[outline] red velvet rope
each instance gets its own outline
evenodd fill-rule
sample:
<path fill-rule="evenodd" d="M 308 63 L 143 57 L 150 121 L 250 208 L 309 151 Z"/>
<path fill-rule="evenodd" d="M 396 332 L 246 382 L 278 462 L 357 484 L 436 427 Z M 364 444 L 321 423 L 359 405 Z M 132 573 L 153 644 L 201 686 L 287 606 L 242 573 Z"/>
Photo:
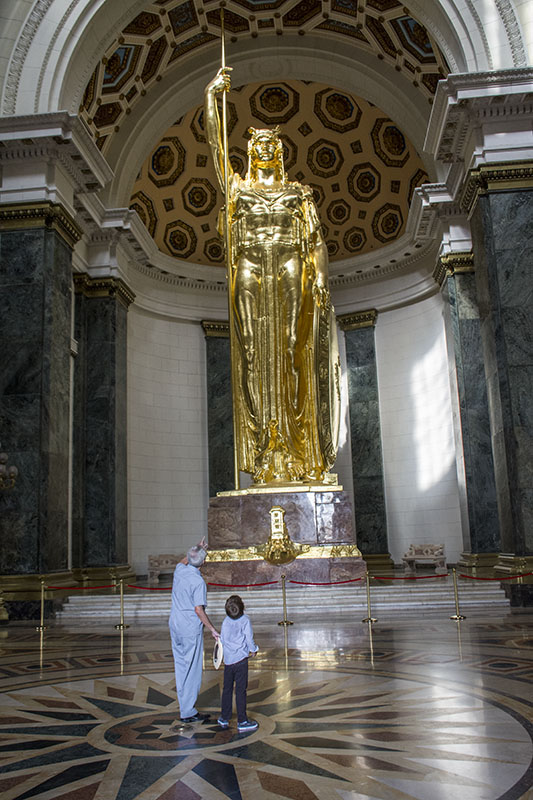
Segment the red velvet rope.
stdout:
<path fill-rule="evenodd" d="M 528 573 L 512 575 L 513 576 L 508 576 L 493 578 L 478 577 L 466 574 L 460 573 L 459 574 L 460 577 L 481 581 L 499 581 L 497 582 L 530 576 L 533 575 L 533 572 L 528 572 Z"/>
<path fill-rule="evenodd" d="M 411 580 L 430 579 L 446 577 L 450 574 L 448 573 L 444 573 L 442 574 L 431 575 L 425 576 L 395 576 L 397 577 L 389 576 L 376 576 L 370 575 L 369 578 L 377 580 Z"/>
<path fill-rule="evenodd" d="M 360 581 L 364 578 L 360 577 L 359 578 L 340 581 L 332 582 L 325 582 L 321 583 L 317 582 L 305 582 L 301 581 L 289 580 L 289 583 L 304 585 L 310 585 L 321 586 L 343 584 Z"/>
<path fill-rule="evenodd" d="M 77 590 L 82 591 L 92 589 L 117 588 L 118 584 L 111 584 L 113 585 L 93 586 L 45 586 L 45 589 L 60 590 Z"/>
<path fill-rule="evenodd" d="M 173 587 L 148 587 L 144 586 L 132 585 L 128 584 L 127 587 L 130 588 L 147 590 L 152 591 L 171 591 Z"/>
<path fill-rule="evenodd" d="M 208 582 L 207 585 L 212 586 L 216 586 L 225 587 L 229 588 L 234 587 L 244 588 L 249 587 L 257 587 L 277 584 L 280 581 L 272 581 L 270 582 L 261 583 L 253 584 L 232 584 L 212 583 Z"/>

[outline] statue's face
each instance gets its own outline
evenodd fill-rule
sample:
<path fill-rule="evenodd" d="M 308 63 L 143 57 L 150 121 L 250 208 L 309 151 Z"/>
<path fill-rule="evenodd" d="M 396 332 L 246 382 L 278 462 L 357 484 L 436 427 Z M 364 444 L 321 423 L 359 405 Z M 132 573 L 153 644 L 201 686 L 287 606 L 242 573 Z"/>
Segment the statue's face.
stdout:
<path fill-rule="evenodd" d="M 262 134 L 255 138 L 253 146 L 253 152 L 258 163 L 271 163 L 276 157 L 278 149 L 278 137 L 267 134 Z"/>

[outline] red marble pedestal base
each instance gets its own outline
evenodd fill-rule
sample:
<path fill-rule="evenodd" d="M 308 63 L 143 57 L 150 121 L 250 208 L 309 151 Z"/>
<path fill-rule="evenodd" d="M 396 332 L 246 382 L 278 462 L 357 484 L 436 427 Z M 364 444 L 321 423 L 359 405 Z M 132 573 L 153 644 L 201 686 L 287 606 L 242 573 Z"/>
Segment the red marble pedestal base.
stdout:
<path fill-rule="evenodd" d="M 205 580 L 212 584 L 256 584 L 279 580 L 283 573 L 290 580 L 312 583 L 327 583 L 353 579 L 364 575 L 366 566 L 356 546 L 350 500 L 344 491 L 320 487 L 302 491 L 279 491 L 251 493 L 230 493 L 211 498 L 208 519 L 209 556 L 201 570 Z M 283 508 L 285 512 L 284 520 L 289 537 L 295 544 L 305 546 L 306 550 L 289 563 L 278 565 L 269 563 L 253 552 L 255 548 L 264 545 L 270 536 L 270 509 L 275 506 Z"/>

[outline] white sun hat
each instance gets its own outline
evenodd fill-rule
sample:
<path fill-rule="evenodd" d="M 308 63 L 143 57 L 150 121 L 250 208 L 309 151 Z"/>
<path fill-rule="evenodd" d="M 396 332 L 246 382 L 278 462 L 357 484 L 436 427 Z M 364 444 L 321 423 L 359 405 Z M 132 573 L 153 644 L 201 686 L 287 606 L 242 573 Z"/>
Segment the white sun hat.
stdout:
<path fill-rule="evenodd" d="M 215 642 L 213 650 L 213 662 L 214 668 L 218 670 L 222 663 L 223 659 L 223 647 L 222 642 L 219 637 Z"/>

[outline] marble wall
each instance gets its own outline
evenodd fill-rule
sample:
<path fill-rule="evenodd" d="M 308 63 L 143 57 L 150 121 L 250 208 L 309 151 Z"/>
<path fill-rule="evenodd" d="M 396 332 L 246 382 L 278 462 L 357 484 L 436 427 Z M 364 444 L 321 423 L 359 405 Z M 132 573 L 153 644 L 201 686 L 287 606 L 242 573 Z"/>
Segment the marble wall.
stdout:
<path fill-rule="evenodd" d="M 376 357 L 379 392 L 389 550 L 395 561 L 399 562 L 410 543 L 445 543 L 447 561 L 457 562 L 462 550 L 461 519 L 455 457 L 455 449 L 442 297 L 436 294 L 419 303 L 379 314 L 376 326 Z"/>
<path fill-rule="evenodd" d="M 382 454 L 375 344 L 373 326 L 345 331 L 345 340 L 349 402 L 350 435 L 352 459 L 355 527 L 358 545 L 363 555 L 389 553 L 383 474 L 383 459 Z"/>
<path fill-rule="evenodd" d="M 148 554 L 181 553 L 207 533 L 208 485 L 205 337 L 200 323 L 189 323 L 153 315 L 132 304 L 128 313 L 128 500 L 130 562 L 138 574 L 146 574 Z"/>
<path fill-rule="evenodd" d="M 460 435 L 456 437 L 457 447 L 462 449 L 464 469 L 458 471 L 459 478 L 464 478 L 464 492 L 466 516 L 463 533 L 463 545 L 466 552 L 475 553 L 497 553 L 500 549 L 500 537 L 490 431 L 490 426 L 481 337 L 479 313 L 474 272 L 448 275 L 444 297 L 448 300 L 453 348 L 451 363 L 455 361 Z"/>
<path fill-rule="evenodd" d="M 216 496 L 217 492 L 235 489 L 235 475 L 233 451 L 234 436 L 233 430 L 230 351 L 230 337 L 206 336 L 206 370 L 207 392 L 209 474 L 209 498 Z"/>
<path fill-rule="evenodd" d="M 75 335 L 78 345 L 78 354 L 75 361 L 73 481 L 72 563 L 74 567 L 96 567 L 127 564 L 128 560 L 127 518 L 126 447 L 126 386 L 127 308 L 112 290 L 111 296 L 86 296 L 82 293 L 76 295 L 75 316 Z"/>
<path fill-rule="evenodd" d="M 29 230 L 4 231 L 0 232 L 0 351 L 0 440 L 19 472 L 16 486 L 0 495 L 0 573 L 9 574 L 61 571 L 68 568 L 69 409 L 71 314 L 71 250 L 54 230 L 38 228 Z"/>
<path fill-rule="evenodd" d="M 473 244 L 489 407 L 502 552 L 520 555 L 533 554 L 533 407 L 531 401 L 533 394 L 533 324 L 532 315 L 533 277 L 531 255 L 533 247 L 533 191 L 495 192 L 479 198 L 472 219 Z"/>

